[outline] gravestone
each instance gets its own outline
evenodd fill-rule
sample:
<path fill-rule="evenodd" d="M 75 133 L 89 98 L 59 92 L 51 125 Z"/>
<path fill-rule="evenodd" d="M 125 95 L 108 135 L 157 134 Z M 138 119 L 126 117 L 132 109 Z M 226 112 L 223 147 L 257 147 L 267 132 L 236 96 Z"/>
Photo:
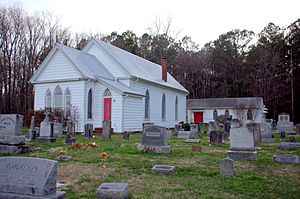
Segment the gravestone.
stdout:
<path fill-rule="evenodd" d="M 50 115 L 52 114 L 48 113 L 45 113 L 45 117 L 43 121 L 41 122 L 40 127 L 40 137 L 50 137 L 51 132 L 50 119 Z"/>
<path fill-rule="evenodd" d="M 92 139 L 93 137 L 93 124 L 85 124 L 84 138 L 87 139 Z"/>
<path fill-rule="evenodd" d="M 121 199 L 125 199 L 129 198 L 128 185 L 128 183 L 104 183 L 99 186 L 96 192 L 96 197 L 99 198 Z"/>
<path fill-rule="evenodd" d="M 210 132 L 215 131 L 219 131 L 219 130 L 218 126 L 216 122 L 209 122 L 208 130 L 208 134 L 206 135 L 210 136 Z"/>
<path fill-rule="evenodd" d="M 295 136 L 290 136 L 290 142 L 296 142 L 296 140 Z"/>
<path fill-rule="evenodd" d="M 175 124 L 174 132 L 175 136 L 177 136 L 179 131 L 182 131 L 183 130 L 182 125 L 183 124 Z"/>
<path fill-rule="evenodd" d="M 179 131 L 177 137 L 177 138 L 182 139 L 190 139 L 191 135 L 190 137 L 191 133 L 190 131 Z"/>
<path fill-rule="evenodd" d="M 146 125 L 148 126 L 144 126 L 144 131 L 142 137 L 142 145 L 160 146 L 166 146 L 167 144 L 166 131 L 165 127 L 155 126 L 154 125 L 152 126 Z"/>
<path fill-rule="evenodd" d="M 287 164 L 300 164 L 300 160 L 299 156 L 295 155 L 288 155 L 283 154 L 279 155 L 273 155 L 273 161 L 276 162 Z"/>
<path fill-rule="evenodd" d="M 209 141 L 210 145 L 214 146 L 218 146 L 222 145 L 222 132 L 218 131 L 211 131 L 210 134 L 210 139 Z"/>
<path fill-rule="evenodd" d="M 300 124 L 296 124 L 296 130 L 298 135 L 300 135 Z"/>
<path fill-rule="evenodd" d="M 21 136 L 21 130 L 23 122 L 19 120 L 23 120 L 23 116 L 14 114 L 1 114 L 0 117 L 0 147 L 0 154 L 16 154 L 25 153 L 29 151 L 28 148 L 29 147 L 25 145 L 25 136 Z"/>
<path fill-rule="evenodd" d="M 274 142 L 274 138 L 272 136 L 272 129 L 270 123 L 259 123 L 260 126 L 261 138 L 262 143 L 272 143 Z"/>
<path fill-rule="evenodd" d="M 279 132 L 280 136 L 280 139 L 285 139 L 286 138 L 286 134 L 285 131 L 281 131 Z"/>
<path fill-rule="evenodd" d="M 112 134 L 111 129 L 111 121 L 103 121 L 102 126 L 103 129 L 102 134 L 102 138 L 105 140 L 111 140 L 111 132 Z"/>
<path fill-rule="evenodd" d="M 35 140 L 36 140 L 37 136 L 37 133 L 35 129 L 35 118 L 33 115 L 31 118 L 31 122 L 30 127 L 28 131 L 28 137 L 30 141 Z"/>
<path fill-rule="evenodd" d="M 293 122 L 290 122 L 290 118 L 289 114 L 285 113 L 282 113 L 278 115 L 278 121 L 276 126 L 277 130 L 275 131 L 279 132 L 284 131 L 288 133 L 294 133 L 294 131 Z"/>
<path fill-rule="evenodd" d="M 230 159 L 237 160 L 258 160 L 257 152 L 253 150 L 255 150 L 254 137 L 253 133 L 254 134 L 253 130 L 248 128 L 247 126 L 242 126 L 244 127 L 239 127 L 231 128 L 230 131 L 230 149 L 227 153 L 227 154 Z"/>
<path fill-rule="evenodd" d="M 188 143 L 199 143 L 200 141 L 200 139 L 186 139 L 185 142 Z"/>
<path fill-rule="evenodd" d="M 156 174 L 159 174 L 170 175 L 175 173 L 175 168 L 174 166 L 164 165 L 156 165 L 152 168 L 152 172 Z"/>
<path fill-rule="evenodd" d="M 53 123 L 53 136 L 59 138 L 63 137 L 63 124 L 61 123 Z"/>
<path fill-rule="evenodd" d="M 13 114 L 0 114 L 0 135 L 5 136 L 20 136 L 23 125 L 23 115 Z"/>
<path fill-rule="evenodd" d="M 229 158 L 223 158 L 225 159 L 221 159 L 220 164 L 220 175 L 225 176 L 232 176 L 234 175 L 233 160 Z"/>
<path fill-rule="evenodd" d="M 144 125 L 144 130 L 142 136 L 142 144 L 140 144 L 137 146 L 139 150 L 148 151 L 150 151 L 156 153 L 170 153 L 171 151 L 171 146 L 169 145 L 167 145 L 167 141 L 166 128 L 164 127 L 153 125 L 146 125 L 145 127 Z"/>
<path fill-rule="evenodd" d="M 130 132 L 129 131 L 125 131 L 123 134 L 123 140 L 129 140 L 130 136 Z"/>
<path fill-rule="evenodd" d="M 231 126 L 230 122 L 225 122 L 224 125 L 224 132 L 223 136 L 224 140 L 228 140 L 228 139 L 230 135 L 230 130 Z"/>
<path fill-rule="evenodd" d="M 67 135 L 65 140 L 65 144 L 71 144 L 76 142 L 75 131 L 74 127 L 74 123 L 71 121 L 67 121 Z"/>
<path fill-rule="evenodd" d="M 248 128 L 248 129 L 253 131 L 254 145 L 256 148 L 260 148 L 261 146 L 261 136 L 260 127 L 259 123 L 249 123 L 251 124 L 247 124 Z"/>
<path fill-rule="evenodd" d="M 145 122 L 143 123 L 142 124 L 142 132 L 144 132 L 144 126 L 151 125 L 151 126 L 155 124 L 152 122 Z"/>
<path fill-rule="evenodd" d="M 21 157 L 0 157 L 0 169 L 1 173 L 0 178 L 0 198 L 13 199 L 20 199 L 24 198 L 28 199 L 45 198 L 58 199 L 67 197 L 65 192 L 56 191 L 57 162 L 57 161 L 39 158 Z"/>
<path fill-rule="evenodd" d="M 290 142 L 282 142 L 278 144 L 277 148 L 281 150 L 297 150 L 295 149 L 300 148 L 300 143 Z"/>
<path fill-rule="evenodd" d="M 198 125 L 196 124 L 190 124 L 190 137 L 193 138 L 198 138 L 199 137 L 198 130 Z"/>

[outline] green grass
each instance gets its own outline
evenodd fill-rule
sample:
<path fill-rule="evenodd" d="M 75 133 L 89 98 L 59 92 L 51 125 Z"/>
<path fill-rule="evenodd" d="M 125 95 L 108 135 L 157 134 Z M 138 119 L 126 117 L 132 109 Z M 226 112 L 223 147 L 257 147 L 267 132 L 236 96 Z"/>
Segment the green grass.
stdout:
<path fill-rule="evenodd" d="M 85 140 L 81 134 L 76 136 L 77 142 L 84 144 L 83 148 L 79 150 L 73 150 L 70 145 L 64 145 L 64 138 L 58 138 L 56 143 L 47 144 L 36 141 L 27 144 L 32 148 L 39 147 L 43 150 L 21 155 L 23 156 L 47 158 L 49 159 L 58 160 L 57 155 L 58 150 L 62 148 L 74 158 L 69 162 L 59 162 L 58 181 L 64 181 L 67 185 L 66 190 L 69 198 L 73 199 L 82 198 L 95 198 L 96 189 L 104 182 L 127 182 L 129 186 L 130 197 L 135 198 L 251 198 L 300 198 L 300 165 L 290 165 L 275 163 L 272 160 L 272 154 L 289 154 L 300 155 L 300 149 L 293 151 L 281 151 L 276 148 L 277 144 L 264 144 L 259 152 L 259 161 L 234 161 L 235 176 L 231 177 L 226 177 L 220 176 L 219 171 L 220 159 L 226 157 L 226 152 L 229 148 L 229 142 L 219 147 L 212 147 L 208 145 L 207 137 L 202 137 L 200 144 L 204 150 L 200 153 L 194 153 L 191 149 L 192 145 L 174 137 L 169 140 L 169 144 L 172 145 L 172 151 L 169 155 L 137 151 L 136 144 L 141 143 L 141 134 L 131 134 L 129 142 L 122 140 L 122 135 L 112 135 L 112 141 L 103 141 L 100 136 L 90 140 Z M 175 165 L 176 171 L 174 175 L 168 176 L 156 175 L 151 172 L 151 168 L 157 164 Z M 100 152 L 107 152 L 109 156 L 107 162 L 114 164 L 105 168 L 101 168 L 98 156 Z M 91 142 L 95 142 L 101 146 L 90 150 L 86 145 Z M 122 143 L 121 148 L 115 145 L 116 142 Z M 280 141 L 276 135 L 276 142 Z M 300 137 L 296 137 L 297 141 L 300 141 Z"/>

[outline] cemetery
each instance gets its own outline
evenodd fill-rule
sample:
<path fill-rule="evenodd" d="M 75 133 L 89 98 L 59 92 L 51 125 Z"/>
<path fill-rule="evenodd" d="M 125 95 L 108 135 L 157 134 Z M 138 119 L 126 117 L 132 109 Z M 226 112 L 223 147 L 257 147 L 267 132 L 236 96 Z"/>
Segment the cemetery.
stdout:
<path fill-rule="evenodd" d="M 0 115 L 6 122 L 1 122 L 0 137 L 1 150 L 0 161 L 0 198 L 124 198 L 300 198 L 300 136 L 287 134 L 283 138 L 274 130 L 270 133 L 267 124 L 249 125 L 242 125 L 232 122 L 228 137 L 224 136 L 224 130 L 214 123 L 204 125 L 190 124 L 191 129 L 184 129 L 182 124 L 177 125 L 175 129 L 170 129 L 150 123 L 143 126 L 143 132 L 125 132 L 121 134 L 112 133 L 109 122 L 105 122 L 102 134 L 94 133 L 92 124 L 86 124 L 84 132 L 75 132 L 72 122 L 67 122 L 65 127 L 61 128 L 62 124 L 56 124 L 56 130 L 47 115 L 38 130 L 32 117 L 29 128 L 22 128 L 23 126 L 17 118 L 22 118 L 22 115 Z M 4 150 L 5 146 L 19 147 L 20 145 L 27 150 L 11 153 Z M 289 142 L 292 135 L 296 142 Z M 259 131 L 262 127 L 264 131 Z"/>

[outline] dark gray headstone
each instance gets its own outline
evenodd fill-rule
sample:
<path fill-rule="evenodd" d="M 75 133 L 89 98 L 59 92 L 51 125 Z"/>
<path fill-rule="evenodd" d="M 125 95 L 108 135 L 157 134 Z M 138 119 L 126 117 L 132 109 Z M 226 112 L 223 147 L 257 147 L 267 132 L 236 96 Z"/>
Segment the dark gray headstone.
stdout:
<path fill-rule="evenodd" d="M 103 128 L 102 134 L 102 138 L 105 140 L 111 140 L 111 132 L 112 134 L 111 129 L 111 121 L 103 121 L 102 124 L 102 130 Z"/>
<path fill-rule="evenodd" d="M 76 142 L 75 133 L 74 127 L 74 123 L 70 121 L 68 121 L 67 124 L 67 135 L 65 140 L 65 144 L 71 144 Z"/>
<path fill-rule="evenodd" d="M 290 136 L 290 142 L 296 142 L 296 140 L 295 136 Z"/>
<path fill-rule="evenodd" d="M 86 124 L 85 127 L 84 133 L 84 137 L 85 139 L 89 139 L 93 138 L 93 124 Z"/>
<path fill-rule="evenodd" d="M 37 198 L 35 197 L 43 198 L 47 198 L 51 196 L 51 198 L 66 198 L 66 192 L 57 192 L 56 189 L 57 162 L 52 160 L 38 158 L 22 157 L 0 157 L 0 169 L 1 173 L 0 178 L 0 198 Z"/>
<path fill-rule="evenodd" d="M 37 134 L 35 128 L 35 117 L 33 116 L 32 115 L 30 127 L 28 131 L 28 137 L 30 141 L 32 140 L 36 140 L 37 136 Z"/>
<path fill-rule="evenodd" d="M 281 131 L 279 132 L 280 136 L 280 139 L 285 139 L 286 138 L 286 134 L 285 131 Z"/>
<path fill-rule="evenodd" d="M 259 123 L 251 123 L 250 126 L 250 128 L 253 132 L 254 142 L 254 146 L 257 147 L 261 147 L 261 136 L 260 127 Z"/>
<path fill-rule="evenodd" d="M 123 139 L 125 140 L 129 140 L 130 136 L 130 132 L 129 131 L 125 131 L 123 134 Z"/>
<path fill-rule="evenodd" d="M 59 138 L 63 137 L 63 124 L 61 123 L 53 123 L 53 136 Z"/>
<path fill-rule="evenodd" d="M 223 158 L 225 159 L 221 159 L 220 164 L 220 174 L 223 176 L 233 176 L 234 174 L 233 164 L 233 160 L 229 158 Z"/>
<path fill-rule="evenodd" d="M 166 128 L 164 127 L 153 125 L 146 125 L 148 126 L 144 126 L 144 131 L 142 137 L 142 145 L 163 146 L 165 146 L 167 145 Z"/>
<path fill-rule="evenodd" d="M 125 199 L 129 198 L 128 185 L 128 183 L 104 183 L 99 187 L 98 188 L 96 192 L 96 197 L 99 198 L 107 198 L 116 199 Z"/>
<path fill-rule="evenodd" d="M 7 136 L 20 136 L 23 125 L 23 115 L 13 114 L 0 114 L 0 135 Z"/>
<path fill-rule="evenodd" d="M 211 131 L 210 134 L 210 144 L 213 146 L 220 146 L 222 143 L 222 132 L 218 131 Z"/>

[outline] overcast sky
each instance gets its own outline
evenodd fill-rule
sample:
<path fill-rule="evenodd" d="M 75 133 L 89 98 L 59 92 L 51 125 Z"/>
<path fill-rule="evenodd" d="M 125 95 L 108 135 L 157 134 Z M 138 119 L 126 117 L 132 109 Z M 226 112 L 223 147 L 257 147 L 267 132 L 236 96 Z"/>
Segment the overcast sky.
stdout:
<path fill-rule="evenodd" d="M 16 2 L 20 3 L 27 12 L 32 13 L 36 10 L 48 10 L 53 12 L 53 14 L 59 16 L 63 25 L 70 28 L 73 32 L 80 32 L 109 34 L 115 30 L 120 34 L 127 30 L 131 30 L 139 36 L 148 31 L 147 28 L 153 24 L 156 18 L 160 18 L 164 24 L 169 19 L 172 19 L 171 28 L 176 32 L 180 32 L 177 39 L 181 39 L 184 35 L 191 36 L 192 40 L 201 45 L 201 46 L 210 41 L 217 39 L 219 35 L 234 29 L 244 29 L 251 30 L 258 34 L 270 21 L 281 27 L 289 25 L 300 17 L 300 0 L 196 0 L 97 0 L 0 0 L 0 2 L 11 5 Z"/>

